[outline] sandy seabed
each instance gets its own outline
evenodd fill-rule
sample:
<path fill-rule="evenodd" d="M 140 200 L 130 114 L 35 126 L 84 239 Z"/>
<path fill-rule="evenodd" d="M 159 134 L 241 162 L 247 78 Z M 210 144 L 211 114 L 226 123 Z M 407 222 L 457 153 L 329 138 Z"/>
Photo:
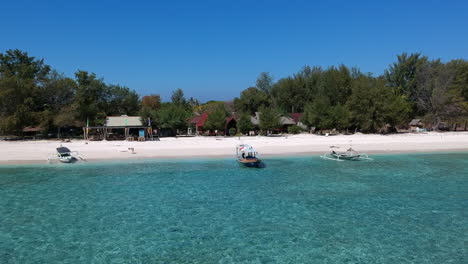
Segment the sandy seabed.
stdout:
<path fill-rule="evenodd" d="M 350 146 L 359 151 L 369 153 L 437 152 L 468 151 L 468 132 L 449 132 L 443 133 L 431 132 L 422 134 L 397 134 L 387 135 L 365 134 L 322 136 L 307 134 L 292 135 L 279 137 L 266 137 L 262 136 L 248 137 L 194 137 L 162 138 L 158 141 L 135 142 L 119 141 L 94 141 L 76 140 L 66 143 L 55 140 L 19 141 L 10 142 L 4 141 L 0 142 L 0 164 L 25 164 L 46 162 L 48 157 L 55 152 L 55 148 L 61 145 L 69 148 L 73 151 L 77 151 L 85 158 L 90 161 L 103 160 L 119 160 L 145 158 L 181 158 L 198 157 L 202 158 L 235 156 L 235 146 L 243 143 L 253 145 L 262 156 L 277 155 L 295 155 L 322 154 L 330 151 L 330 146 L 335 146 L 344 151 Z M 133 154 L 129 148 L 135 149 Z"/>

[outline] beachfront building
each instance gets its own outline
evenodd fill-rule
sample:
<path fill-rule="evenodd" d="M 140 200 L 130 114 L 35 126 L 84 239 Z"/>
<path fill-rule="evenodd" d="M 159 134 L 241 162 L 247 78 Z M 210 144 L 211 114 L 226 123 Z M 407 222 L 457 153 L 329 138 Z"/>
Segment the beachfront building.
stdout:
<path fill-rule="evenodd" d="M 216 131 L 211 131 L 208 129 L 206 129 L 205 124 L 208 119 L 209 115 L 207 112 L 200 114 L 196 115 L 189 119 L 188 124 L 189 122 L 189 126 L 187 132 L 188 135 L 207 135 L 218 134 L 214 132 Z M 224 132 L 223 130 L 221 134 L 223 134 L 228 135 L 231 128 L 236 128 L 237 126 L 237 118 L 234 114 L 226 118 L 225 121 Z M 217 131 L 220 132 L 222 131 Z"/>
<path fill-rule="evenodd" d="M 307 126 L 300 122 L 300 118 L 302 117 L 303 113 L 291 113 L 288 115 L 284 115 L 279 117 L 279 121 L 280 125 L 275 131 L 282 132 L 286 132 L 288 131 L 288 127 L 292 126 L 297 125 L 304 129 L 307 129 Z M 259 131 L 260 121 L 260 117 L 261 113 L 259 112 L 255 112 L 255 116 L 251 116 L 251 122 L 257 131 L 258 129 Z"/>
<path fill-rule="evenodd" d="M 238 118 L 234 115 L 231 116 L 226 118 L 225 129 L 225 133 L 226 135 L 230 135 L 229 132 L 231 129 L 232 128 L 236 129 L 237 132 L 237 120 Z"/>
<path fill-rule="evenodd" d="M 208 113 L 201 113 L 203 114 L 198 114 L 189 119 L 189 124 L 187 134 L 190 135 L 199 135 L 203 134 L 204 130 L 204 126 L 206 121 L 208 118 Z"/>
<path fill-rule="evenodd" d="M 308 126 L 301 122 L 301 119 L 303 115 L 303 113 L 290 113 L 289 116 L 293 119 L 297 126 L 298 126 L 304 130 L 307 130 Z"/>
<path fill-rule="evenodd" d="M 35 139 L 41 136 L 42 128 L 43 127 L 33 126 L 27 126 L 29 127 L 25 127 L 22 129 L 23 135 L 24 138 L 28 138 Z"/>
<path fill-rule="evenodd" d="M 188 120 L 189 126 L 187 132 L 188 135 L 211 135 L 216 133 L 205 128 L 205 124 L 210 114 L 206 113 L 198 114 Z M 302 117 L 303 113 L 291 113 L 291 114 L 278 117 L 280 125 L 275 131 L 280 132 L 288 132 L 288 127 L 296 125 L 303 129 L 307 129 L 307 126 L 300 122 L 300 118 Z M 229 135 L 229 130 L 233 128 L 237 129 L 237 123 L 238 117 L 233 113 L 228 117 L 226 119 L 225 125 L 223 133 L 226 135 Z M 248 135 L 254 135 L 258 134 L 259 129 L 260 125 L 260 112 L 256 112 L 254 116 L 250 116 L 250 120 L 252 124 L 254 129 Z"/>
<path fill-rule="evenodd" d="M 278 130 L 281 132 L 287 132 L 289 127 L 292 126 L 296 125 L 296 123 L 294 119 L 288 116 L 281 116 L 280 118 L 280 122 L 281 128 Z"/>
<path fill-rule="evenodd" d="M 121 116 L 112 116 L 106 117 L 106 123 L 102 126 L 87 126 L 83 128 L 84 134 L 84 138 L 87 140 L 117 140 L 140 141 L 144 141 L 148 139 L 152 139 L 153 135 L 151 126 L 143 124 L 143 119 L 139 116 L 129 116 L 123 115 Z"/>

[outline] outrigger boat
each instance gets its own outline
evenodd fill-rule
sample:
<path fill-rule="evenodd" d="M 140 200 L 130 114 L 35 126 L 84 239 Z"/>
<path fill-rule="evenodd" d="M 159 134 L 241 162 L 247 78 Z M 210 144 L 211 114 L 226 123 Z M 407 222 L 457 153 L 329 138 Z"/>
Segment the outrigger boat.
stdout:
<path fill-rule="evenodd" d="M 57 160 L 63 163 L 71 163 L 77 161 L 78 159 L 85 160 L 77 151 L 71 151 L 69 148 L 60 146 L 62 147 L 60 147 L 56 148 L 56 154 L 51 154 L 48 159 L 49 164 L 52 160 Z"/>
<path fill-rule="evenodd" d="M 372 158 L 369 158 L 367 154 L 358 152 L 353 149 L 350 147 L 347 151 L 343 152 L 338 152 L 334 150 L 333 150 L 329 153 L 323 154 L 325 155 L 320 156 L 321 158 L 339 161 L 349 160 L 352 161 L 369 160 L 372 160 Z"/>
<path fill-rule="evenodd" d="M 260 167 L 261 165 L 261 161 L 258 157 L 258 154 L 252 146 L 245 144 L 241 144 L 236 146 L 236 153 L 238 162 L 243 165 L 249 167 Z"/>

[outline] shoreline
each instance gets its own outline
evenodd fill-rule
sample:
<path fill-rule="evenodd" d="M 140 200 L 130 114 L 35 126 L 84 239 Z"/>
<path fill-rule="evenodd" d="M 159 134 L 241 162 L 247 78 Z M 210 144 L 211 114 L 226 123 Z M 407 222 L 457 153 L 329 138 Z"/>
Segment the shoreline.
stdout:
<path fill-rule="evenodd" d="M 262 136 L 250 137 L 221 137 L 198 137 L 162 138 L 158 141 L 137 142 L 117 141 L 94 141 L 74 140 L 70 142 L 61 142 L 57 140 L 51 140 L 0 142 L 0 165 L 28 165 L 47 164 L 47 157 L 55 152 L 55 148 L 61 145 L 68 147 L 73 151 L 78 151 L 88 162 L 117 161 L 133 161 L 149 159 L 158 159 L 169 160 L 203 158 L 235 158 L 235 146 L 242 143 L 254 146 L 262 158 L 275 157 L 321 155 L 330 151 L 330 146 L 337 146 L 339 151 L 343 151 L 351 146 L 358 151 L 370 154 L 400 154 L 468 152 L 468 132 L 447 132 L 443 133 L 432 132 L 423 134 L 401 134 L 383 135 L 369 134 L 337 135 L 328 137 L 308 134 L 290 135 L 286 137 L 266 137 Z M 136 154 L 131 154 L 128 148 L 134 148 Z"/>
<path fill-rule="evenodd" d="M 229 159 L 227 158 L 235 159 L 235 155 L 212 155 L 208 156 L 165 156 L 143 157 L 124 158 L 122 159 L 119 158 L 115 159 L 108 158 L 98 159 L 88 159 L 85 161 L 77 161 L 76 164 L 91 163 L 112 162 L 124 162 L 153 161 L 157 160 L 168 161 L 200 159 L 200 160 L 204 159 L 208 160 L 215 159 Z M 468 153 L 468 149 L 446 149 L 448 150 L 425 151 L 398 151 L 382 152 L 376 151 L 366 152 L 366 154 L 375 155 L 393 155 L 410 154 L 408 155 L 417 154 L 443 154 L 464 153 Z M 57 161 L 51 163 L 41 160 L 7 160 L 5 161 L 0 161 L 0 166 L 11 166 L 34 165 L 47 165 L 62 164 Z M 325 154 L 321 152 L 297 152 L 295 153 L 267 154 L 261 155 L 261 159 L 267 158 L 308 157 L 306 156 L 315 157 Z"/>

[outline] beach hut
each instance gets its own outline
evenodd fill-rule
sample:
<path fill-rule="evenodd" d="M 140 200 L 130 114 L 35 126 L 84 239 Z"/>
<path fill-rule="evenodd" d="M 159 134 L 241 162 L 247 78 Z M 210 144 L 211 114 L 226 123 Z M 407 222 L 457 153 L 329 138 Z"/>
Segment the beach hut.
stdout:
<path fill-rule="evenodd" d="M 260 114 L 259 112 L 255 112 L 255 116 L 250 116 L 250 121 L 253 127 L 253 130 L 249 131 L 248 135 L 253 136 L 258 134 L 260 122 Z"/>
<path fill-rule="evenodd" d="M 23 137 L 28 138 L 36 139 L 37 137 L 41 135 L 42 134 L 40 134 L 43 129 L 42 127 L 36 126 L 27 126 L 29 127 L 25 127 L 22 129 L 23 135 Z"/>
<path fill-rule="evenodd" d="M 288 131 L 288 127 L 296 125 L 296 122 L 291 117 L 287 116 L 281 116 L 279 120 L 281 127 L 279 130 L 282 132 L 287 131 Z"/>
<path fill-rule="evenodd" d="M 191 135 L 199 135 L 203 133 L 204 132 L 204 128 L 203 127 L 205 123 L 208 118 L 208 113 L 204 113 L 193 116 L 189 121 L 188 134 Z"/>
<path fill-rule="evenodd" d="M 308 129 L 307 128 L 307 126 L 301 122 L 301 119 L 303 115 L 303 113 L 290 113 L 289 116 L 293 119 L 297 126 L 301 127 L 304 130 Z"/>
<path fill-rule="evenodd" d="M 146 135 L 148 134 L 152 135 L 151 129 L 144 125 L 140 116 L 128 116 L 124 115 L 122 116 L 112 116 L 106 117 L 105 130 L 105 135 L 106 139 L 122 139 L 122 136 L 126 139 L 131 141 L 137 139 L 135 140 L 143 141 L 146 139 Z M 123 129 L 123 134 L 118 132 L 119 130 L 122 131 Z"/>
<path fill-rule="evenodd" d="M 226 118 L 225 129 L 225 135 L 230 135 L 229 131 L 233 128 L 237 130 L 237 118 L 233 115 L 230 116 Z"/>
<path fill-rule="evenodd" d="M 149 138 L 153 137 L 152 129 L 148 121 L 148 125 L 143 124 L 143 119 L 139 116 L 130 116 L 124 115 L 120 116 L 107 116 L 104 126 L 87 126 L 83 128 L 85 136 L 85 139 L 92 140 L 125 140 L 132 141 L 136 140 L 140 141 L 144 141 Z"/>
<path fill-rule="evenodd" d="M 189 125 L 187 133 L 190 135 L 199 135 L 204 134 L 209 135 L 211 131 L 205 130 L 204 126 L 209 116 L 209 113 L 204 113 L 196 115 L 189 119 Z M 226 117 L 225 121 L 224 132 L 225 135 L 228 135 L 231 128 L 237 128 L 237 119 L 235 115 L 231 114 L 230 116 Z"/>

